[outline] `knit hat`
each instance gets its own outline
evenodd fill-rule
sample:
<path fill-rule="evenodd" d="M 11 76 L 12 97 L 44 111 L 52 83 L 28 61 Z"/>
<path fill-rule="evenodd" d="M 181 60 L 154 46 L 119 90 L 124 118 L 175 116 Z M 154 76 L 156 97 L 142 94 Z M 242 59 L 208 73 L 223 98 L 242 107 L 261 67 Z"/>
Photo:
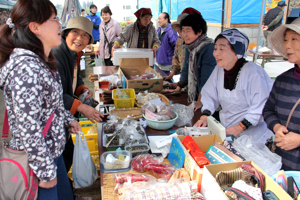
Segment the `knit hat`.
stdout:
<path fill-rule="evenodd" d="M 152 17 L 152 12 L 150 8 L 141 8 L 134 13 L 134 14 L 138 19 L 139 17 L 139 16 L 143 14 L 143 15 L 147 14 L 151 14 Z"/>
<path fill-rule="evenodd" d="M 284 35 L 287 29 L 290 29 L 294 31 L 299 34 L 300 34 L 300 17 L 296 19 L 290 24 L 283 24 L 277 28 L 273 31 L 272 32 L 270 36 L 270 42 L 271 46 L 275 49 L 275 51 L 282 55 L 283 57 L 287 58 L 287 56 L 286 51 L 285 51 L 283 46 L 284 44 Z"/>
<path fill-rule="evenodd" d="M 218 35 L 221 35 L 225 37 L 233 47 L 239 59 L 245 56 L 248 48 L 249 42 L 248 36 L 236 29 L 230 29 L 225 31 L 224 31 Z"/>
<path fill-rule="evenodd" d="M 189 14 L 184 13 L 179 15 L 178 16 L 177 21 L 173 22 L 171 25 L 171 26 L 173 30 L 177 30 L 175 28 L 177 27 L 175 26 L 180 26 L 180 21 L 188 15 Z"/>
<path fill-rule="evenodd" d="M 191 7 L 187 7 L 189 8 L 184 9 L 181 14 L 187 13 L 185 14 L 201 14 L 199 11 Z"/>
<path fill-rule="evenodd" d="M 78 29 L 82 30 L 86 32 L 90 35 L 91 38 L 90 39 L 89 44 L 93 44 L 94 40 L 92 34 L 93 27 L 93 23 L 88 18 L 79 16 L 81 17 L 73 17 L 68 21 L 67 26 L 61 33 L 61 35 L 64 35 L 64 33 L 66 30 L 73 29 Z"/>

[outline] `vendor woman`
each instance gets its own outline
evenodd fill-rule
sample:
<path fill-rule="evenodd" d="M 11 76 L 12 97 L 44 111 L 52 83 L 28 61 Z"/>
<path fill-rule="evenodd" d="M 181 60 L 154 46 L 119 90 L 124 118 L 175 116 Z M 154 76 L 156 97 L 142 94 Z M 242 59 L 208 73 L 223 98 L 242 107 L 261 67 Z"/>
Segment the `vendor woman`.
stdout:
<path fill-rule="evenodd" d="M 136 22 L 133 23 L 128 25 L 120 35 L 115 42 L 113 47 L 112 50 L 113 51 L 118 48 L 126 42 L 127 42 L 127 48 L 141 48 L 152 49 L 156 52 L 159 47 L 161 42 L 160 41 L 158 37 L 157 32 L 151 20 L 152 16 L 152 13 L 150 8 L 142 8 L 137 11 L 134 14 L 137 18 Z"/>
<path fill-rule="evenodd" d="M 253 62 L 247 61 L 243 58 L 247 50 L 249 40 L 247 36 L 236 29 L 231 29 L 223 32 L 216 37 L 214 50 L 213 54 L 216 60 L 218 68 L 216 67 L 202 89 L 201 94 L 201 101 L 203 104 L 202 110 L 202 115 L 195 125 L 198 126 L 207 126 L 207 117 L 214 113 L 217 108 L 221 105 L 220 118 L 221 123 L 226 129 L 226 134 L 230 134 L 236 137 L 246 134 L 251 136 L 257 141 L 265 143 L 268 138 L 272 137 L 272 133 L 267 127 L 262 116 L 262 110 L 272 87 L 272 81 L 268 75 L 262 67 L 255 64 Z"/>

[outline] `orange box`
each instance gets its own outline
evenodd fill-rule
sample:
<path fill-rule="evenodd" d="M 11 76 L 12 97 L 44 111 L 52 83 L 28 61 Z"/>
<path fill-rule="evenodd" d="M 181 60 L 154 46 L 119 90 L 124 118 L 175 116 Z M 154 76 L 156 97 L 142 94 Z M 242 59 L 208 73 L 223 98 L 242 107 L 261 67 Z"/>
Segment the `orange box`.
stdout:
<path fill-rule="evenodd" d="M 184 138 L 186 136 L 179 135 L 181 136 L 177 136 L 177 137 L 180 141 L 181 146 L 183 149 L 185 153 L 184 168 L 189 172 L 191 179 L 196 181 L 198 186 L 198 192 L 200 192 L 202 179 L 203 173 L 203 168 L 200 168 L 193 158 L 189 153 L 181 142 Z M 192 137 L 193 139 L 203 152 L 205 153 L 214 142 L 217 142 L 221 144 L 223 143 L 222 141 L 217 135 L 213 134 L 214 135 L 205 135 L 196 137 Z"/>

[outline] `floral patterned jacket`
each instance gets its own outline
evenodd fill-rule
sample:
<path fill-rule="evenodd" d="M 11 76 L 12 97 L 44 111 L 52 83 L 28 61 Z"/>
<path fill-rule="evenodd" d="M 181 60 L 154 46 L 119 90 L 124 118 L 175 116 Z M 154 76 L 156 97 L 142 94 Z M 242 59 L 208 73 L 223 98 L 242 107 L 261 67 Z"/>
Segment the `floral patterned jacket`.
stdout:
<path fill-rule="evenodd" d="M 178 37 L 176 44 L 175 49 L 174 55 L 172 59 L 172 65 L 169 69 L 171 70 L 169 71 L 175 71 L 175 74 L 180 73 L 183 67 L 185 59 L 185 54 L 186 50 L 184 41 L 182 37 Z"/>
<path fill-rule="evenodd" d="M 12 138 L 10 142 L 10 148 L 17 150 L 25 150 L 28 155 L 29 165 L 40 180 L 46 182 L 52 180 L 56 177 L 56 166 L 53 160 L 60 156 L 64 149 L 66 140 L 64 127 L 71 123 L 74 119 L 70 112 L 65 110 L 63 102 L 63 92 L 60 79 L 58 72 L 54 72 L 34 53 L 28 50 L 19 48 L 15 48 L 9 59 L 0 70 L 0 89 L 3 89 L 5 103 L 8 114 L 9 125 L 12 134 Z M 44 139 L 42 133 L 48 119 L 54 111 L 54 116 L 50 127 Z"/>

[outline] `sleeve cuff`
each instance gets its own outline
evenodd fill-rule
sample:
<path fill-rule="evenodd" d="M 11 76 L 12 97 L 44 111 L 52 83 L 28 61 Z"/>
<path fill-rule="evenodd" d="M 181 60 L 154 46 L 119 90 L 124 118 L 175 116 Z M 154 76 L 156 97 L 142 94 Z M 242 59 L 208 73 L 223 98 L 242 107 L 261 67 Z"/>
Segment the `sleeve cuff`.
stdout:
<path fill-rule="evenodd" d="M 211 115 L 211 111 L 210 111 L 206 109 L 201 113 L 203 117 L 203 115 L 206 116 L 210 116 Z"/>
<path fill-rule="evenodd" d="M 74 99 L 72 106 L 70 110 L 71 114 L 74 116 L 77 111 L 78 106 L 82 104 L 82 102 L 76 99 Z"/>
<path fill-rule="evenodd" d="M 80 95 L 82 90 L 84 89 L 88 89 L 88 87 L 84 85 L 80 85 L 79 88 L 78 86 L 75 92 L 75 94 L 78 98 Z"/>
<path fill-rule="evenodd" d="M 120 47 L 120 43 L 117 41 L 115 41 L 114 44 L 117 44 L 118 47 Z"/>
<path fill-rule="evenodd" d="M 156 46 L 158 50 L 159 46 L 158 45 L 154 45 L 152 48 L 153 50 Z"/>
<path fill-rule="evenodd" d="M 248 119 L 243 119 L 241 122 L 246 128 L 247 129 L 252 126 L 252 123 L 247 120 Z"/>

